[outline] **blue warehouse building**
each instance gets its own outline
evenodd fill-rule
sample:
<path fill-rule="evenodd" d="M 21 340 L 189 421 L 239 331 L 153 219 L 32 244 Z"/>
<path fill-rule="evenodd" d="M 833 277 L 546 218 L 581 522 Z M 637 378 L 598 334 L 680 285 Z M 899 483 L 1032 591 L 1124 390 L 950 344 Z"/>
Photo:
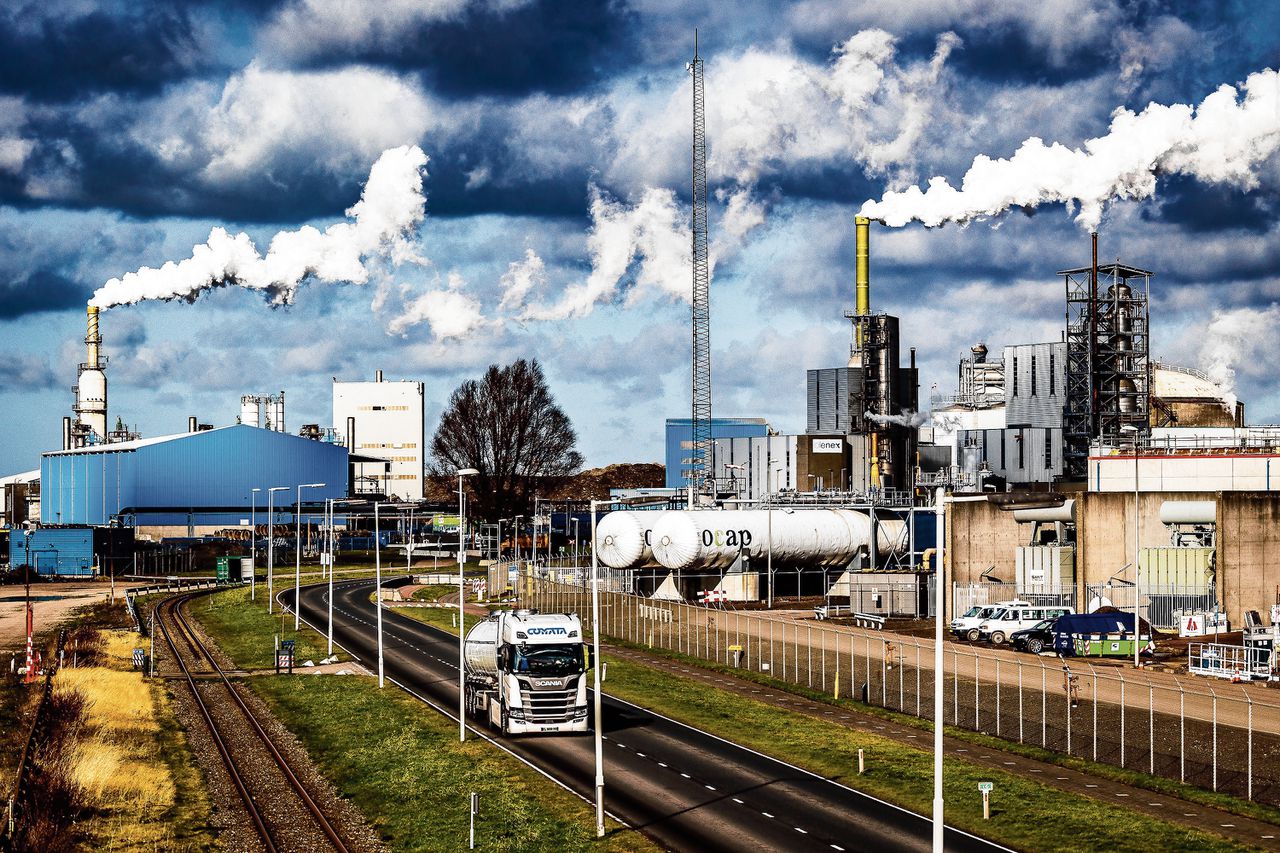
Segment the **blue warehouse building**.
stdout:
<path fill-rule="evenodd" d="M 692 420 L 688 418 L 666 419 L 665 462 L 665 488 L 681 488 L 686 486 L 683 474 L 684 468 L 683 459 L 690 456 L 693 435 Z M 767 436 L 770 427 L 763 418 L 712 418 L 711 423 L 711 439 Z"/>
<path fill-rule="evenodd" d="M 293 516 L 279 512 L 279 507 L 293 508 L 298 484 L 325 483 L 323 487 L 303 490 L 304 503 L 345 497 L 349 456 L 345 447 L 248 425 L 236 426 L 44 453 L 41 460 L 41 520 L 48 525 L 120 525 L 137 527 L 186 528 L 185 535 L 249 523 L 254 488 L 263 489 L 256 496 L 258 524 L 266 523 L 267 487 L 288 486 L 289 490 L 275 494 L 276 523 L 286 523 Z"/>

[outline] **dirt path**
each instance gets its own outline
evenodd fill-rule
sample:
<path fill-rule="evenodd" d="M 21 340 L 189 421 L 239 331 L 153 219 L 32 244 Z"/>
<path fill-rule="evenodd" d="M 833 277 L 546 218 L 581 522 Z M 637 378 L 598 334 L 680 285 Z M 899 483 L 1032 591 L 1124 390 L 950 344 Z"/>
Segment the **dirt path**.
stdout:
<path fill-rule="evenodd" d="M 98 582 L 87 583 L 42 583 L 32 585 L 31 590 L 35 628 L 39 632 L 65 620 L 75 608 L 105 600 L 109 591 L 109 584 Z M 25 648 L 25 589 L 22 585 L 0 586 L 0 652 L 17 652 Z M 117 595 L 123 595 L 123 586 L 117 585 Z"/>

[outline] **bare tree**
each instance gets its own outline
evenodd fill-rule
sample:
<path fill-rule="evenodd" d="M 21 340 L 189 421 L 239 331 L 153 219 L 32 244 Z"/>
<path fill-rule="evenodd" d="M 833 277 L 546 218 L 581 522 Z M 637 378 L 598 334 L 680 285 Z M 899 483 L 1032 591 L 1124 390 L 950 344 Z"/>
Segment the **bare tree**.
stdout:
<path fill-rule="evenodd" d="M 482 380 L 469 380 L 455 390 L 432 441 L 431 475 L 447 483 L 457 470 L 475 467 L 481 474 L 469 477 L 466 484 L 470 503 L 468 515 L 489 520 L 526 512 L 535 493 L 547 494 L 580 468 L 583 457 L 575 450 L 576 434 L 569 420 L 552 397 L 539 362 L 521 359 L 506 367 L 490 366 Z"/>

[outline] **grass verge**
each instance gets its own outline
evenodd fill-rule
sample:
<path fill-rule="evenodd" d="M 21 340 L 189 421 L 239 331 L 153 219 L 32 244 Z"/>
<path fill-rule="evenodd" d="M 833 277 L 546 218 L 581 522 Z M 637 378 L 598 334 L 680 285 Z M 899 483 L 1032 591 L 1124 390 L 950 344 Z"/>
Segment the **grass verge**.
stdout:
<path fill-rule="evenodd" d="M 1163 777 L 1092 761 L 962 728 L 946 726 L 944 730 L 948 737 L 1132 786 L 1280 826 L 1280 808 L 1242 799 L 1228 794 L 1210 791 Z M 747 669 L 737 669 L 661 649 L 610 640 L 610 645 L 632 649 L 710 671 L 718 672 L 835 707 L 845 707 L 923 731 L 933 732 L 931 721 L 848 699 L 835 699 L 829 694 L 793 684 Z"/>
<path fill-rule="evenodd" d="M 893 740 L 791 712 L 630 661 L 610 659 L 607 686 L 609 693 L 911 809 L 928 815 L 932 801 L 932 753 Z M 1056 851 L 1064 849 L 1065 838 L 1073 851 L 1112 851 L 1140 837 L 1145 849 L 1188 849 L 1222 851 L 1249 849 L 1211 835 L 973 763 L 951 759 L 943 770 L 948 823 L 1023 851 Z M 983 781 L 993 782 L 992 819 L 983 821 L 977 784 Z M 856 770 L 858 748 L 865 750 L 868 771 L 859 777 Z"/>
<path fill-rule="evenodd" d="M 411 851 L 455 850 L 465 845 L 470 792 L 480 794 L 477 849 L 535 851 L 591 850 L 622 851 L 655 849 L 642 835 L 615 827 L 601 842 L 594 838 L 594 813 L 589 805 L 488 743 L 475 739 L 459 744 L 456 724 L 397 688 L 380 689 L 368 678 L 296 675 L 292 677 L 257 677 L 247 682 L 298 737 L 324 774 L 354 803 L 393 849 Z M 247 591 L 238 589 L 193 600 L 190 612 L 238 665 L 247 666 L 270 648 L 280 621 L 267 616 L 261 606 L 248 606 Z M 297 637 L 299 660 L 308 649 L 322 648 L 323 638 L 305 628 Z"/>

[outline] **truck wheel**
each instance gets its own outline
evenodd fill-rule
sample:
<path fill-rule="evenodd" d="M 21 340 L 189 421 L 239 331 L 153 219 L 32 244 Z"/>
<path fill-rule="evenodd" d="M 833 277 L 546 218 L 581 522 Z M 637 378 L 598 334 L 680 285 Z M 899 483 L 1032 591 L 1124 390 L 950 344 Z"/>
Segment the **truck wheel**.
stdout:
<path fill-rule="evenodd" d="M 1043 651 L 1044 645 L 1043 640 L 1036 638 L 1030 638 L 1027 643 L 1027 648 L 1030 653 L 1038 655 Z"/>
<path fill-rule="evenodd" d="M 994 631 L 990 636 L 990 640 L 993 645 L 1001 645 L 1005 642 L 1006 638 L 1004 633 L 1000 631 Z"/>
<path fill-rule="evenodd" d="M 981 636 L 977 628 L 968 630 L 965 636 L 968 641 L 973 642 L 977 642 Z"/>

